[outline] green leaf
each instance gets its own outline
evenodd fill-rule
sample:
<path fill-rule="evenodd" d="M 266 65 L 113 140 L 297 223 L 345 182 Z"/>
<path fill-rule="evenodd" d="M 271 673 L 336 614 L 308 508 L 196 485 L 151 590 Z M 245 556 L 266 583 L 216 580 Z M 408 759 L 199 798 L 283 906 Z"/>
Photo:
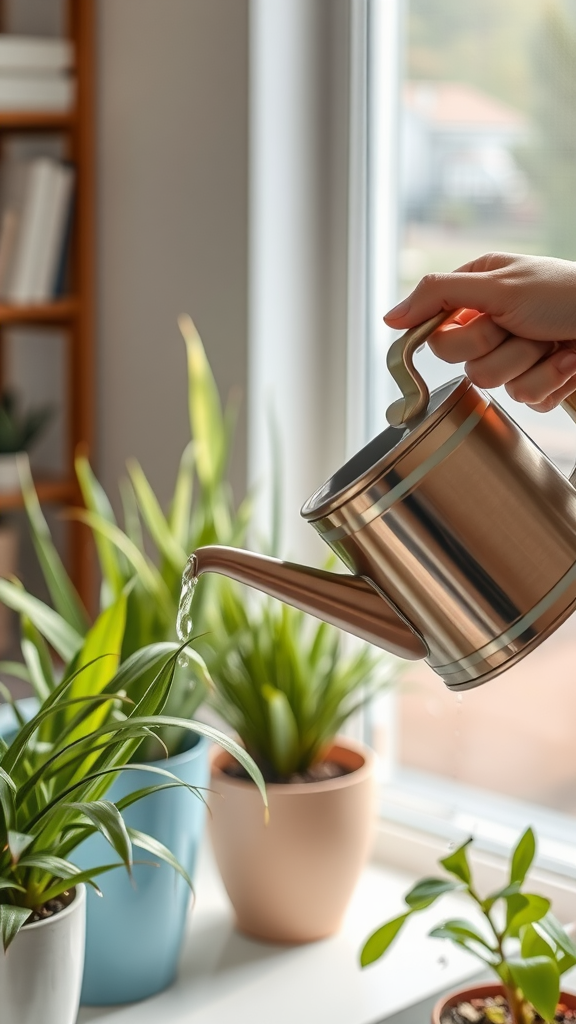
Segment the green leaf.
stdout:
<path fill-rule="evenodd" d="M 540 928 L 555 942 L 560 949 L 570 956 L 576 957 L 576 945 L 556 918 L 550 911 L 538 922 Z"/>
<path fill-rule="evenodd" d="M 222 473 L 226 456 L 225 447 L 225 429 L 221 403 L 217 387 L 199 335 L 194 324 L 189 316 L 179 316 L 178 324 L 186 344 L 188 365 L 189 407 L 191 434 L 195 445 L 196 469 L 201 484 L 208 489 L 214 487 Z"/>
<path fill-rule="evenodd" d="M 170 529 L 177 542 L 183 547 L 187 544 L 189 539 L 190 519 L 192 504 L 194 463 L 194 445 L 191 440 L 186 446 L 181 458 L 169 518 Z"/>
<path fill-rule="evenodd" d="M 6 833 L 14 828 L 15 816 L 15 803 L 14 798 L 17 788 L 11 776 L 0 766 L 0 805 L 4 820 L 4 830 Z"/>
<path fill-rule="evenodd" d="M 43 903 L 55 898 L 71 887 L 84 883 L 90 884 L 99 896 L 103 895 L 97 885 L 93 882 L 93 878 L 110 871 L 124 866 L 122 862 L 103 865 L 98 865 L 85 870 L 81 870 L 75 867 L 74 873 L 61 877 L 57 882 L 53 882 L 41 895 Z"/>
<path fill-rule="evenodd" d="M 528 827 L 519 840 L 513 852 L 511 863 L 510 878 L 511 885 L 516 882 L 522 884 L 533 861 L 536 851 L 536 845 L 534 833 L 532 828 Z"/>
<path fill-rule="evenodd" d="M 515 895 L 519 893 L 520 883 L 514 883 L 492 893 L 482 901 L 481 905 L 484 911 L 489 911 L 498 899 L 505 899 L 510 896 Z"/>
<path fill-rule="evenodd" d="M 133 844 L 138 847 L 145 850 L 166 863 L 181 875 L 191 889 L 193 888 L 191 879 L 185 869 L 167 847 L 156 839 L 133 828 L 127 827 L 128 834 Z"/>
<path fill-rule="evenodd" d="M 297 724 L 285 693 L 266 683 L 262 688 L 262 693 L 267 707 L 270 742 L 274 752 L 274 766 L 280 776 L 288 776 L 298 769 L 299 741 Z"/>
<path fill-rule="evenodd" d="M 26 834 L 9 829 L 7 835 L 8 845 L 11 857 L 12 863 L 17 864 L 20 860 L 23 853 L 33 842 L 35 837 L 31 835 Z"/>
<path fill-rule="evenodd" d="M 122 815 L 114 803 L 106 800 L 85 802 L 70 802 L 61 806 L 76 810 L 89 819 L 110 844 L 130 871 L 132 864 L 132 845 Z"/>
<path fill-rule="evenodd" d="M 433 904 L 438 898 L 444 894 L 462 888 L 458 884 L 448 880 L 432 878 L 425 878 L 417 883 L 405 896 L 405 903 L 413 910 L 421 910 Z"/>
<path fill-rule="evenodd" d="M 536 956 L 524 959 L 509 959 L 507 963 L 515 985 L 520 988 L 526 998 L 546 1022 L 553 1022 L 560 993 L 560 978 L 557 966 L 553 960 L 544 956 Z"/>
<path fill-rule="evenodd" d="M 74 666 L 77 675 L 68 691 L 70 699 L 101 694 L 115 675 L 119 664 L 126 619 L 127 596 L 122 592 L 117 600 L 100 614 L 89 631 Z M 69 737 L 70 742 L 91 732 L 103 724 L 109 713 L 110 705 L 104 704 L 83 721 Z M 71 716 L 69 713 L 64 720 L 69 721 Z"/>
<path fill-rule="evenodd" d="M 409 911 L 389 921 L 373 932 L 363 946 L 360 957 L 361 966 L 365 967 L 382 957 L 390 946 L 402 927 L 404 923 L 410 915 L 412 911 Z"/>
<path fill-rule="evenodd" d="M 436 938 L 448 939 L 464 945 L 468 948 L 470 943 L 477 944 L 485 951 L 489 954 L 496 955 L 497 951 L 492 947 L 485 937 L 473 928 L 467 921 L 458 919 L 451 919 L 431 931 L 430 936 Z M 485 953 L 479 953 L 473 946 L 470 950 L 484 959 Z M 487 962 L 494 963 L 494 955 Z"/>
<path fill-rule="evenodd" d="M 89 526 L 94 533 L 111 541 L 126 557 L 149 594 L 156 599 L 158 608 L 162 613 L 164 619 L 171 615 L 173 602 L 172 597 L 158 569 L 138 548 L 124 532 L 116 525 L 110 523 L 93 512 L 79 509 L 73 513 L 75 518 Z"/>
<path fill-rule="evenodd" d="M 24 502 L 30 526 L 33 542 L 52 601 L 57 612 L 77 633 L 83 636 L 88 627 L 88 616 L 77 592 L 71 581 L 54 544 L 45 518 L 42 511 L 32 479 L 28 457 L 24 456 L 18 458 L 18 469 Z"/>
<path fill-rule="evenodd" d="M 52 661 L 45 641 L 41 634 L 27 616 L 21 615 L 22 638 L 21 647 L 28 671 L 30 681 L 40 702 L 43 702 L 54 688 L 55 684 Z"/>
<path fill-rule="evenodd" d="M 126 582 L 127 577 L 126 568 L 122 554 L 118 550 L 116 545 L 100 531 L 93 531 L 98 556 L 103 579 L 106 585 L 108 593 L 107 603 L 112 601 L 119 596 Z M 116 527 L 116 520 L 109 500 L 104 490 L 94 475 L 87 458 L 81 455 L 75 459 L 75 468 L 77 477 L 87 509 L 101 519 Z"/>
<path fill-rule="evenodd" d="M 468 846 L 472 841 L 472 836 L 457 849 L 447 857 L 440 860 L 439 863 L 450 873 L 461 879 L 466 885 L 470 885 L 471 877 L 470 868 L 468 863 L 466 850 Z"/>
<path fill-rule="evenodd" d="M 142 517 L 158 549 L 178 572 L 182 573 L 188 554 L 172 534 L 170 526 L 163 513 L 159 503 L 139 463 L 135 460 L 128 460 L 127 466 Z"/>
<path fill-rule="evenodd" d="M 550 901 L 542 896 L 531 894 L 517 894 L 506 898 L 507 914 L 505 935 L 511 937 L 518 937 L 520 928 L 526 924 L 531 924 L 543 918 L 550 908 Z"/>
<path fill-rule="evenodd" d="M 33 912 L 30 909 L 17 906 L 12 906 L 8 904 L 0 904 L 0 929 L 4 951 L 6 952 L 20 929 L 26 922 Z"/>
<path fill-rule="evenodd" d="M 521 931 L 521 950 L 522 958 L 526 959 L 538 956 L 545 956 L 550 958 L 554 958 L 554 951 L 550 945 L 536 929 L 532 924 L 526 924 Z"/>
<path fill-rule="evenodd" d="M 26 892 L 25 888 L 17 883 L 15 879 L 13 878 L 0 877 L 0 889 L 14 889 L 21 892 Z"/>
<path fill-rule="evenodd" d="M 0 579 L 0 601 L 17 612 L 26 615 L 66 663 L 72 659 L 82 645 L 83 635 L 66 622 L 59 614 L 43 602 L 24 591 L 21 586 L 5 579 Z"/>

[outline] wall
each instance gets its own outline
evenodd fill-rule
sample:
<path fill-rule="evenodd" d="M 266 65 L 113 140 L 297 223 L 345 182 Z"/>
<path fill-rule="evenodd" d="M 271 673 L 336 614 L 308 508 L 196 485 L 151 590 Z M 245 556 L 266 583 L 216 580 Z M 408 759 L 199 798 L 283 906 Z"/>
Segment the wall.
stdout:
<path fill-rule="evenodd" d="M 175 321 L 180 312 L 189 311 L 199 328 L 223 395 L 235 384 L 246 394 L 247 332 L 247 204 L 248 0 L 98 0 L 98 258 L 99 292 L 98 310 L 99 468 L 105 486 L 114 489 L 127 455 L 138 456 L 162 499 L 169 497 L 181 449 L 188 437 L 184 352 Z M 237 435 L 233 474 L 237 492 L 244 490 L 246 476 L 245 401 Z"/>

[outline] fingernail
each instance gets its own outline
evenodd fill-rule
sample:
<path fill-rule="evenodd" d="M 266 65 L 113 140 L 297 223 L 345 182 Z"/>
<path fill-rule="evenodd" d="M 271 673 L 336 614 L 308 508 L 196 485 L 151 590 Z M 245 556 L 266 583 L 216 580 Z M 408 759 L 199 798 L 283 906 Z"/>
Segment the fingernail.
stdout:
<path fill-rule="evenodd" d="M 576 372 L 576 352 L 568 351 L 557 357 L 556 362 L 557 367 L 562 373 Z"/>
<path fill-rule="evenodd" d="M 410 296 L 401 302 L 392 309 L 385 315 L 384 319 L 396 319 L 400 318 L 406 314 L 409 310 L 410 306 Z"/>

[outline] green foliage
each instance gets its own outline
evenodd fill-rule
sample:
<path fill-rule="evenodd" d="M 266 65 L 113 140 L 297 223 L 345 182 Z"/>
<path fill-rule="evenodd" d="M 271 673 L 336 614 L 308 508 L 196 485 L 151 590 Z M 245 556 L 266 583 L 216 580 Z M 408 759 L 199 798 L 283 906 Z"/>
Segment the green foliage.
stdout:
<path fill-rule="evenodd" d="M 540 895 L 522 892 L 521 888 L 535 855 L 536 845 L 533 831 L 529 827 L 520 838 L 512 854 L 508 885 L 481 899 L 475 888 L 467 855 L 470 840 L 439 862 L 454 879 L 423 879 L 405 897 L 407 911 L 378 928 L 367 940 L 361 952 L 361 965 L 365 967 L 383 956 L 411 915 L 428 907 L 448 891 L 460 891 L 470 899 L 484 919 L 482 927 L 461 919 L 448 920 L 430 932 L 431 937 L 446 939 L 467 950 L 494 971 L 503 985 L 514 1024 L 524 1024 L 533 1019 L 535 1011 L 546 1022 L 553 1022 L 560 993 L 560 977 L 576 964 L 576 946 L 550 911 L 550 901 Z"/>
<path fill-rule="evenodd" d="M 52 409 L 48 407 L 43 407 L 24 413 L 20 408 L 15 394 L 10 391 L 5 391 L 0 398 L 0 454 L 12 454 L 27 451 L 41 432 L 52 415 Z"/>
<path fill-rule="evenodd" d="M 150 793 L 170 786 L 184 785 L 195 795 L 199 794 L 162 767 L 130 763 L 145 738 L 162 728 L 177 728 L 215 740 L 237 757 L 264 793 L 262 777 L 244 750 L 210 726 L 164 715 L 181 649 L 175 644 L 164 643 L 147 646 L 119 663 L 119 649 L 126 615 L 126 599 L 123 594 L 98 619 L 65 669 L 62 680 L 56 684 L 51 673 L 43 679 L 46 697 L 29 723 L 21 721 L 14 705 L 15 733 L 0 740 L 0 932 L 5 951 L 36 908 L 83 881 L 99 891 L 94 878 L 122 864 L 131 873 L 135 846 L 168 863 L 190 883 L 188 875 L 169 850 L 153 838 L 126 827 L 121 814 L 122 808 Z M 141 789 L 117 805 L 105 799 L 105 793 L 119 770 L 153 772 L 159 776 L 159 785 Z M 75 848 L 95 831 L 101 833 L 111 847 L 111 862 L 82 872 L 70 858 Z M 31 620 L 38 618 L 36 604 L 29 608 Z M 112 653 L 102 653 L 109 641 Z M 41 651 L 38 632 L 35 639 Z"/>
<path fill-rule="evenodd" d="M 236 513 L 227 476 L 235 419 L 235 402 L 223 411 L 216 384 L 199 335 L 189 317 L 179 318 L 186 351 L 188 374 L 188 398 L 191 438 L 182 455 L 168 512 L 164 512 L 140 464 L 135 459 L 127 462 L 128 477 L 120 483 L 124 522 L 118 523 L 110 501 L 83 454 L 76 459 L 76 472 L 86 507 L 76 515 L 93 533 L 101 570 L 101 611 L 111 608 L 125 594 L 125 622 L 121 647 L 121 662 L 148 644 L 176 640 L 175 627 L 183 572 L 189 552 L 205 544 L 239 544 L 248 522 L 249 502 L 245 502 Z M 49 642 L 66 661 L 76 652 L 90 622 L 54 545 L 34 489 L 26 460 L 20 462 L 21 483 L 34 544 L 54 608 L 36 606 L 50 632 Z M 206 695 L 208 680 L 203 663 L 191 652 L 192 671 L 177 665 L 166 713 L 190 719 Z M 186 738 L 185 731 L 161 728 L 144 742 L 140 755 L 148 761 L 178 752 Z M 210 579 L 194 602 L 194 626 L 197 634 L 206 629 L 204 606 L 218 587 L 218 580 Z M 18 594 L 13 585 L 0 580 L 0 599 L 19 612 L 31 607 L 32 599 Z"/>
<path fill-rule="evenodd" d="M 219 589 L 219 600 L 211 605 L 207 619 L 208 633 L 203 639 L 201 648 L 215 685 L 208 698 L 213 707 L 238 734 L 269 781 L 278 781 L 307 770 L 323 753 L 346 720 L 397 673 L 398 662 L 380 652 L 376 653 L 365 645 L 355 645 L 346 653 L 344 638 L 340 631 L 276 601 L 251 594 L 249 601 L 240 586 L 224 580 Z"/>

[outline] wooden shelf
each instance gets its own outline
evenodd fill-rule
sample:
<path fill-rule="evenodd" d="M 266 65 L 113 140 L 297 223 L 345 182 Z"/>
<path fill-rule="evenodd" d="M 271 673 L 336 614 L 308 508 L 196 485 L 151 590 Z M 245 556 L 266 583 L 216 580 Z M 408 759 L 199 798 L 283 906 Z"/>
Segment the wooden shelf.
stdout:
<path fill-rule="evenodd" d="M 75 297 L 63 299 L 29 305 L 25 304 L 21 305 L 0 303 L 0 324 L 52 323 L 65 323 L 72 320 L 79 314 L 79 302 Z"/>
<path fill-rule="evenodd" d="M 62 130 L 67 130 L 75 127 L 77 120 L 77 115 L 75 110 L 64 112 L 36 111 L 14 111 L 0 110 L 0 131 L 28 132 Z"/>
<path fill-rule="evenodd" d="M 41 503 L 70 503 L 78 499 L 78 488 L 75 480 L 68 480 L 40 477 L 34 480 L 37 493 Z M 23 506 L 22 495 L 20 491 L 0 493 L 0 511 L 17 509 Z"/>

